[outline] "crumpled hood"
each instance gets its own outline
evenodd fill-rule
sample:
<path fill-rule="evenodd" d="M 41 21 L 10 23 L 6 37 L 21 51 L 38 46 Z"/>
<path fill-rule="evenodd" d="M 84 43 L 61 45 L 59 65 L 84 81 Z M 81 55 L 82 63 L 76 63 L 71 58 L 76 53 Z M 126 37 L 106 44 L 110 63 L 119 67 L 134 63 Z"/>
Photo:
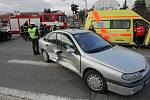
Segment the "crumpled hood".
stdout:
<path fill-rule="evenodd" d="M 114 69 L 120 71 L 124 73 L 132 73 L 145 69 L 145 60 L 144 56 L 143 56 L 140 54 L 127 49 L 123 47 L 117 46 L 115 46 L 110 49 L 96 53 L 87 54 L 87 58 L 88 58 L 95 61 L 99 63 L 101 63 Z"/>

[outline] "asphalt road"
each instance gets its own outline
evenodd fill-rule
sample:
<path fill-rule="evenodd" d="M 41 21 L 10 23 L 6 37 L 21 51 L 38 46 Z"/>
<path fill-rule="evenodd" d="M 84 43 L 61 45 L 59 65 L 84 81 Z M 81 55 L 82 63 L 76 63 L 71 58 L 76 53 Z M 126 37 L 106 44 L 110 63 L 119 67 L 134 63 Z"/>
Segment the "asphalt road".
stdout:
<path fill-rule="evenodd" d="M 33 55 L 32 51 L 31 44 L 30 42 L 26 42 L 23 40 L 18 36 L 13 36 L 13 40 L 9 41 L 0 42 L 0 87 L 4 87 L 21 90 L 35 92 L 41 94 L 39 93 L 44 93 L 50 95 L 58 96 L 62 97 L 78 99 L 99 100 L 149 100 L 150 96 L 150 83 L 143 89 L 139 92 L 134 95 L 128 97 L 116 94 L 111 92 L 107 92 L 103 94 L 97 94 L 89 91 L 88 89 L 83 82 L 83 81 L 79 76 L 67 69 L 57 64 L 53 63 L 51 63 L 47 64 L 43 62 L 41 55 Z M 134 51 L 139 52 L 147 57 L 150 63 L 150 54 L 149 49 L 143 49 L 141 50 L 136 50 Z M 131 50 L 133 48 L 127 47 Z"/>

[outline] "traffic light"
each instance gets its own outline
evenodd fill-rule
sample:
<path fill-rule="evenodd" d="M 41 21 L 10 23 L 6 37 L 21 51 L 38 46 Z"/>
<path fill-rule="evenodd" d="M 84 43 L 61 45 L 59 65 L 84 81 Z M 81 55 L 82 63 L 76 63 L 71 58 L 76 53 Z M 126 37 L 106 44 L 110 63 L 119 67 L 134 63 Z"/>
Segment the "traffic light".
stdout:
<path fill-rule="evenodd" d="M 76 5 L 74 6 L 75 12 L 75 14 L 77 14 L 79 9 L 78 7 L 80 6 Z"/>
<path fill-rule="evenodd" d="M 71 6 L 71 10 L 74 11 L 75 11 L 75 4 L 72 4 Z"/>
<path fill-rule="evenodd" d="M 71 9 L 74 13 L 75 11 L 75 14 L 77 14 L 79 9 L 78 7 L 80 7 L 78 5 L 74 4 L 71 5 Z"/>

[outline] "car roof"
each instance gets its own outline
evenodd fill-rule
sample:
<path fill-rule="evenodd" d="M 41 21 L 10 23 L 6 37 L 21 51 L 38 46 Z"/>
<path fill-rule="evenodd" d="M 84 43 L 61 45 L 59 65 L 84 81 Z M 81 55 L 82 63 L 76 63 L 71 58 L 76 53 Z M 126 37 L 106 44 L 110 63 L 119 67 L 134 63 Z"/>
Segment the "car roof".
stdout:
<path fill-rule="evenodd" d="M 87 30 L 75 29 L 64 29 L 66 30 L 61 30 L 57 32 L 62 32 L 70 34 L 76 34 L 81 33 L 90 32 Z"/>

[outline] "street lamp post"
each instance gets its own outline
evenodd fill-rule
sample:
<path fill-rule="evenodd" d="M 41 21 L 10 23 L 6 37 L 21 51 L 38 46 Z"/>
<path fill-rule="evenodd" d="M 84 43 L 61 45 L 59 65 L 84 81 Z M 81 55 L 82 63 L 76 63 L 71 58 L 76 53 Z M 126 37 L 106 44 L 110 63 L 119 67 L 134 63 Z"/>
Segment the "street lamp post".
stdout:
<path fill-rule="evenodd" d="M 87 0 L 83 0 L 85 1 L 85 16 L 87 16 Z"/>
<path fill-rule="evenodd" d="M 85 20 L 86 22 L 87 12 L 87 0 L 83 0 L 85 1 Z"/>

